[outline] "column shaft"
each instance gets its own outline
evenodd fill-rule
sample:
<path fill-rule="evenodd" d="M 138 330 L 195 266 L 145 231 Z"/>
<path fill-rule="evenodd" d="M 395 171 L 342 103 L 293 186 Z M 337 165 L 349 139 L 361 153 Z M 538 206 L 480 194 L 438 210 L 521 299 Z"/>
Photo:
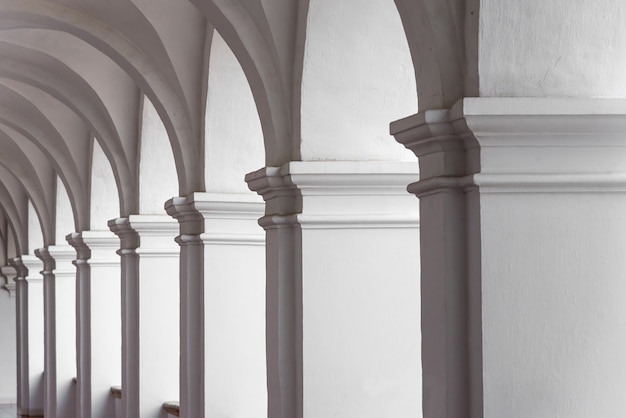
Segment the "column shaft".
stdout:
<path fill-rule="evenodd" d="M 41 260 L 33 256 L 24 255 L 11 261 L 17 269 L 17 307 L 18 353 L 17 357 L 18 363 L 18 400 L 17 407 L 19 416 L 43 417 L 44 397 L 44 309 L 43 284 L 43 278 L 40 272 L 43 266 Z"/>
<path fill-rule="evenodd" d="M 36 255 L 44 261 L 44 296 L 45 342 L 45 374 L 44 415 L 48 418 L 72 418 L 76 417 L 76 332 L 76 270 L 72 263 L 75 258 L 75 250 L 69 246 L 51 246 L 36 250 Z"/>
<path fill-rule="evenodd" d="M 181 269 L 181 389 L 180 409 L 181 417 L 208 417 L 223 414 L 251 417 L 265 417 L 267 412 L 264 331 L 264 256 L 264 235 L 256 220 L 262 215 L 263 204 L 253 195 L 194 193 L 186 198 L 174 198 L 165 205 L 168 212 L 180 221 Z"/>
<path fill-rule="evenodd" d="M 339 411 L 344 416 L 374 417 L 418 415 L 421 408 L 419 395 L 420 387 L 419 340 L 419 266 L 413 255 L 419 251 L 418 202 L 406 194 L 406 185 L 417 175 L 417 167 L 410 163 L 382 162 L 292 162 L 280 168 L 266 168 L 247 176 L 248 185 L 266 199 L 266 215 L 260 222 L 267 232 L 267 334 L 269 416 L 285 418 L 331 416 Z"/>
<path fill-rule="evenodd" d="M 178 225 L 174 220 L 166 216 L 133 215 L 128 218 L 121 218 L 110 222 L 109 227 L 121 238 L 122 296 L 122 389 L 123 413 L 126 418 L 157 418 L 163 415 L 162 402 L 178 399 L 179 395 L 179 314 L 180 305 L 179 294 L 179 249 L 174 240 L 178 231 Z"/>
<path fill-rule="evenodd" d="M 622 218 L 626 205 L 626 126 L 626 101 L 594 99 L 479 98 L 462 100 L 449 110 L 429 111 L 391 124 L 395 137 L 420 157 L 420 180 L 408 189 L 420 197 L 422 222 L 422 255 L 424 399 L 424 418 L 570 417 L 619 416 L 623 409 L 622 394 L 626 389 L 625 336 L 621 331 L 626 310 L 620 297 L 626 290 L 623 279 L 626 226 Z"/>
<path fill-rule="evenodd" d="M 85 231 L 79 234 L 77 233 L 67 236 L 68 241 L 77 251 L 76 265 L 78 270 L 77 284 L 78 306 L 78 317 L 77 336 L 78 344 L 77 385 L 79 406 L 78 410 L 80 418 L 104 418 L 113 417 L 115 413 L 115 403 L 110 391 L 111 387 L 121 383 L 121 279 L 120 260 L 116 253 L 119 246 L 119 238 L 109 231 Z"/>

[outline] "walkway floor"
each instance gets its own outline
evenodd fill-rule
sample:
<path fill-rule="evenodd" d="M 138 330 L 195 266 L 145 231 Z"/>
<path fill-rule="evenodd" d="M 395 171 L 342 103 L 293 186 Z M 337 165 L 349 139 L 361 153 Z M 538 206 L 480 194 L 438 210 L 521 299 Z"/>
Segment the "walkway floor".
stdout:
<path fill-rule="evenodd" d="M 17 411 L 16 406 L 15 404 L 11 405 L 4 405 L 0 404 L 0 418 L 16 418 L 17 416 Z"/>

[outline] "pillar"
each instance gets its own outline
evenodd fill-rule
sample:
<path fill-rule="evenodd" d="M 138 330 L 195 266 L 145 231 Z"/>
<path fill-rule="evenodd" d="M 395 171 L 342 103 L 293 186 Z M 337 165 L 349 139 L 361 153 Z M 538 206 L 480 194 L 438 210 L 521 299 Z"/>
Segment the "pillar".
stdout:
<path fill-rule="evenodd" d="M 414 255 L 419 250 L 418 205 L 404 190 L 417 174 L 415 164 L 394 162 L 337 162 L 292 162 L 280 167 L 268 167 L 246 176 L 250 188 L 262 195 L 266 203 L 265 216 L 259 221 L 266 231 L 267 259 L 266 321 L 269 416 L 286 418 L 331 416 L 336 415 L 366 417 L 397 416 L 416 416 L 420 413 L 419 314 L 419 265 Z"/>
<path fill-rule="evenodd" d="M 127 218 L 119 218 L 109 222 L 110 229 L 120 237 L 120 249 L 122 277 L 122 402 L 123 416 L 127 418 L 157 418 L 163 415 L 162 403 L 179 397 L 179 312 L 180 307 L 179 292 L 179 248 L 175 241 L 178 231 L 178 223 L 167 215 L 132 215 Z"/>
<path fill-rule="evenodd" d="M 16 280 L 17 294 L 16 298 L 17 322 L 17 410 L 19 416 L 32 417 L 43 417 L 44 395 L 44 306 L 43 288 L 42 263 L 36 256 L 24 255 L 11 261 L 16 269 Z"/>
<path fill-rule="evenodd" d="M 34 251 L 44 264 L 44 332 L 45 358 L 44 365 L 45 369 L 44 390 L 44 414 L 46 418 L 76 418 L 76 269 L 72 263 L 75 257 L 75 250 L 69 246 L 49 246 Z"/>
<path fill-rule="evenodd" d="M 107 418 L 115 416 L 115 403 L 110 391 L 112 386 L 121 383 L 121 281 L 120 259 L 116 252 L 119 247 L 119 238 L 110 231 L 85 231 L 67 236 L 67 240 L 76 249 L 77 283 L 77 360 L 77 384 L 78 418 Z"/>
<path fill-rule="evenodd" d="M 267 405 L 265 358 L 265 236 L 257 221 L 263 214 L 263 204 L 255 195 L 195 193 L 185 198 L 174 198 L 165 205 L 168 213 L 180 222 L 180 234 L 177 240 L 181 247 L 180 281 L 181 307 L 181 378 L 180 417 L 198 418 L 220 415 L 254 417 L 267 417 Z"/>
<path fill-rule="evenodd" d="M 623 215 L 626 208 L 626 101 L 620 100 L 584 99 L 478 98 L 461 100 L 449 110 L 428 111 L 391 124 L 396 138 L 420 157 L 420 180 L 408 189 L 420 198 L 422 226 L 422 291 L 424 390 L 424 418 L 553 417 L 618 416 L 623 413 L 623 394 L 626 389 L 626 333 L 622 332 L 626 310 L 622 295 L 626 293 L 625 280 L 626 223 Z"/>

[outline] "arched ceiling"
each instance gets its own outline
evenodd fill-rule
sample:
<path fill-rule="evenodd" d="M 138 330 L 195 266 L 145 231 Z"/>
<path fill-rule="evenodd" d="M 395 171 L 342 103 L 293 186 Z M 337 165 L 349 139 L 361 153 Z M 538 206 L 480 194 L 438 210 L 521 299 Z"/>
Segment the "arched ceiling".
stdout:
<path fill-rule="evenodd" d="M 90 229 L 90 179 L 94 137 L 110 161 L 119 195 L 121 216 L 138 213 L 141 104 L 144 94 L 155 107 L 168 134 L 176 167 L 180 195 L 205 190 L 205 116 L 207 77 L 212 31 L 217 30 L 240 63 L 252 90 L 264 136 L 266 164 L 275 166 L 299 158 L 298 133 L 302 69 L 309 0 L 180 0 L 3 0 L 0 4 L 0 147 L 0 205 L 14 231 L 20 251 L 28 250 L 24 202 L 28 197 L 36 209 L 46 245 L 55 243 L 55 200 L 50 180 L 58 175 L 66 188 L 74 213 L 74 224 L 78 230 Z M 461 51 L 448 50 L 449 54 L 437 57 L 436 64 L 426 71 L 437 72 L 454 64 L 427 93 L 440 98 L 431 102 L 444 103 L 458 88 L 449 82 L 455 77 Z M 417 38 L 426 35 L 426 43 L 434 41 L 440 31 L 452 27 L 460 31 L 455 0 L 450 0 L 444 9 L 450 10 L 441 29 L 432 25 L 415 33 L 406 30 L 414 55 L 429 49 Z M 395 1 L 401 13 L 437 13 L 435 0 Z M 455 32 L 441 42 L 449 46 L 459 34 Z"/>

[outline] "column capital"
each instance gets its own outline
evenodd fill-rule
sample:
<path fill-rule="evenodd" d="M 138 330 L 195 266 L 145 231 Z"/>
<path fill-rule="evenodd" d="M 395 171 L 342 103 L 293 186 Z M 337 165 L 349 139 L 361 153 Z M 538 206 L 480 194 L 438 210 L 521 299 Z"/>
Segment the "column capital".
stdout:
<path fill-rule="evenodd" d="M 391 132 L 401 144 L 412 150 L 420 159 L 420 183 L 411 187 L 411 191 L 417 194 L 428 192 L 434 188 L 479 186 L 482 192 L 515 192 L 602 191 L 626 191 L 626 141 L 623 136 L 626 126 L 626 100 L 620 99 L 536 98 L 464 98 L 448 110 L 429 110 L 391 123 Z"/>
<path fill-rule="evenodd" d="M 139 237 L 136 231 L 131 227 L 129 222 L 129 218 L 125 217 L 117 218 L 109 221 L 108 225 L 111 231 L 119 237 L 120 241 L 120 252 L 133 251 L 139 246 Z"/>
<path fill-rule="evenodd" d="M 66 236 L 66 239 L 71 246 L 74 247 L 77 253 L 77 262 L 81 261 L 91 265 L 98 264 L 119 264 L 119 259 L 115 254 L 120 245 L 120 238 L 111 231 L 84 231 L 72 233 Z"/>
<path fill-rule="evenodd" d="M 279 168 L 267 167 L 247 175 L 246 179 L 251 189 L 262 195 L 267 204 L 265 217 L 260 220 L 260 224 L 267 229 L 288 225 L 298 225 L 302 228 L 345 228 L 416 227 L 418 223 L 418 209 L 415 200 L 407 199 L 406 187 L 418 174 L 417 165 L 411 162 L 318 161 L 320 162 L 290 162 Z"/>
<path fill-rule="evenodd" d="M 8 265 L 0 267 L 0 271 L 1 275 L 5 277 L 7 283 L 2 287 L 8 291 L 10 297 L 15 296 L 16 286 L 17 271 L 15 267 L 11 265 Z"/>
<path fill-rule="evenodd" d="M 40 282 L 43 280 L 43 276 L 41 275 L 43 267 L 43 262 L 37 257 L 33 255 L 22 255 L 11 260 L 12 263 L 16 268 L 19 277 L 24 278 L 28 282 Z"/>
<path fill-rule="evenodd" d="M 180 234 L 176 240 L 180 245 L 197 243 L 210 244 L 253 244 L 262 245 L 264 241 L 264 233 L 255 222 L 263 215 L 264 204 L 257 195 L 246 194 L 193 193 L 186 197 L 176 197 L 168 201 L 165 206 L 167 213 L 180 222 Z"/>
<path fill-rule="evenodd" d="M 55 245 L 53 246 L 49 246 L 35 250 L 36 256 L 42 260 L 44 265 L 44 269 L 43 274 L 54 274 L 57 276 L 70 276 L 75 275 L 76 272 L 73 266 L 73 262 L 76 257 L 76 253 L 75 249 L 68 245 Z"/>
<path fill-rule="evenodd" d="M 130 251 L 148 256 L 177 256 L 179 251 L 174 239 L 178 233 L 178 223 L 173 219 L 166 215 L 131 215 L 126 218 L 119 218 L 109 221 L 109 226 L 112 232 L 119 236 L 121 241 L 121 250 L 120 254 Z"/>

